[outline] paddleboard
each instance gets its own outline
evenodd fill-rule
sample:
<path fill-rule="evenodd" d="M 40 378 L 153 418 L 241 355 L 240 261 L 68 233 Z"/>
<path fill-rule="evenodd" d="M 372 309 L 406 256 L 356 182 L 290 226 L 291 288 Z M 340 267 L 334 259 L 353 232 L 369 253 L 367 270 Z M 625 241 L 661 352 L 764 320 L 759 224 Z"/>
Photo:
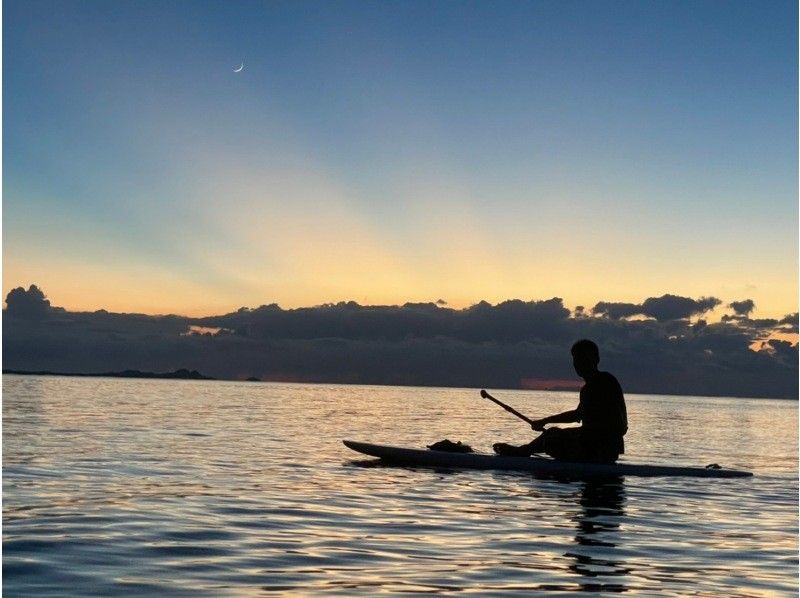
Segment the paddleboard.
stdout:
<path fill-rule="evenodd" d="M 587 477 L 638 476 L 652 477 L 659 476 L 682 476 L 712 478 L 735 478 L 752 476 L 752 472 L 720 468 L 668 466 L 626 463 L 602 464 L 558 461 L 549 458 L 504 456 L 474 453 L 458 453 L 387 446 L 344 440 L 345 446 L 359 453 L 379 458 L 387 462 L 411 466 L 518 471 L 547 474 Z"/>

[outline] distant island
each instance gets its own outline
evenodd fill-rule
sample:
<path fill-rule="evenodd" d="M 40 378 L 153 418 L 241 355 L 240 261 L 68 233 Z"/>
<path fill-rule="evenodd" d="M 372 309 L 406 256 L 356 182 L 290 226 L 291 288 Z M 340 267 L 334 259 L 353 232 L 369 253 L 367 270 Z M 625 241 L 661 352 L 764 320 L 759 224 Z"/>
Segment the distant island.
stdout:
<path fill-rule="evenodd" d="M 170 372 L 159 373 L 149 372 L 145 372 L 138 370 L 126 370 L 119 372 L 91 373 L 73 373 L 46 371 L 25 371 L 19 370 L 3 369 L 2 374 L 34 375 L 51 376 L 95 377 L 137 378 L 158 379 L 175 379 L 198 380 L 216 380 L 216 378 L 203 375 L 196 370 L 180 369 Z"/>

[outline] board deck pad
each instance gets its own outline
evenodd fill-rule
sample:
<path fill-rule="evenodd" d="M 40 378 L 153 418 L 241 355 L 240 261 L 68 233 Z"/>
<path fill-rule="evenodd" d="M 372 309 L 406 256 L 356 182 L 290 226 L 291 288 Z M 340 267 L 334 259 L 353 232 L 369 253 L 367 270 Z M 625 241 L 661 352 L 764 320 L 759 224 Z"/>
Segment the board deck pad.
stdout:
<path fill-rule="evenodd" d="M 378 458 L 387 462 L 413 466 L 515 471 L 583 477 L 641 476 L 649 477 L 662 476 L 681 476 L 711 478 L 727 478 L 752 477 L 752 472 L 721 468 L 687 467 L 624 463 L 605 464 L 558 461 L 549 458 L 504 456 L 475 453 L 455 453 L 423 449 L 404 448 L 372 444 L 347 440 L 343 440 L 344 445 L 356 452 Z"/>

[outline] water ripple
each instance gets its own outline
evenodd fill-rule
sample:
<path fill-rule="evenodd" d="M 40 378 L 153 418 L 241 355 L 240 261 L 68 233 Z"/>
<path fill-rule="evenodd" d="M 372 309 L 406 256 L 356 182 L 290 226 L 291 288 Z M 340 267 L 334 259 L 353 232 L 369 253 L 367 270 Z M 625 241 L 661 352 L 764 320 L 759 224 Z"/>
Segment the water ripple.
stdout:
<path fill-rule="evenodd" d="M 628 478 L 598 482 L 568 481 L 508 472 L 477 472 L 388 467 L 348 452 L 339 442 L 345 436 L 417 447 L 448 436 L 485 450 L 496 440 L 523 442 L 530 432 L 469 390 L 206 382 L 79 379 L 4 376 L 3 427 L 3 582 L 8 595 L 238 595 L 251 593 L 360 595 L 411 593 L 493 595 L 594 592 L 652 595 L 754 596 L 797 593 L 797 402 L 633 396 L 628 399 L 631 424 L 626 461 L 697 464 L 712 462 L 756 471 L 755 478 L 740 480 Z M 508 393 L 508 400 L 524 412 L 545 414 L 574 407 L 575 397 L 567 393 Z M 680 420 L 680 444 L 674 441 Z M 750 424 L 743 431 L 742 413 Z"/>

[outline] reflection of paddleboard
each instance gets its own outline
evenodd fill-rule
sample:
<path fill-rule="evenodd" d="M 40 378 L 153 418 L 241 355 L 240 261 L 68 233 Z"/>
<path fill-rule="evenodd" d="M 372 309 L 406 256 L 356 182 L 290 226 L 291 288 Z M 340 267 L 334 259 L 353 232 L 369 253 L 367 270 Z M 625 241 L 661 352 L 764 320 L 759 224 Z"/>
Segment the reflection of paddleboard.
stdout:
<path fill-rule="evenodd" d="M 637 476 L 681 476 L 719 478 L 748 477 L 753 476 L 751 472 L 718 468 L 666 466 L 622 463 L 606 464 L 566 462 L 547 458 L 502 456 L 472 453 L 456 453 L 385 446 L 344 440 L 344 445 L 357 452 L 379 458 L 385 461 L 409 466 L 448 467 L 470 469 L 490 469 L 566 475 L 578 477 Z"/>

